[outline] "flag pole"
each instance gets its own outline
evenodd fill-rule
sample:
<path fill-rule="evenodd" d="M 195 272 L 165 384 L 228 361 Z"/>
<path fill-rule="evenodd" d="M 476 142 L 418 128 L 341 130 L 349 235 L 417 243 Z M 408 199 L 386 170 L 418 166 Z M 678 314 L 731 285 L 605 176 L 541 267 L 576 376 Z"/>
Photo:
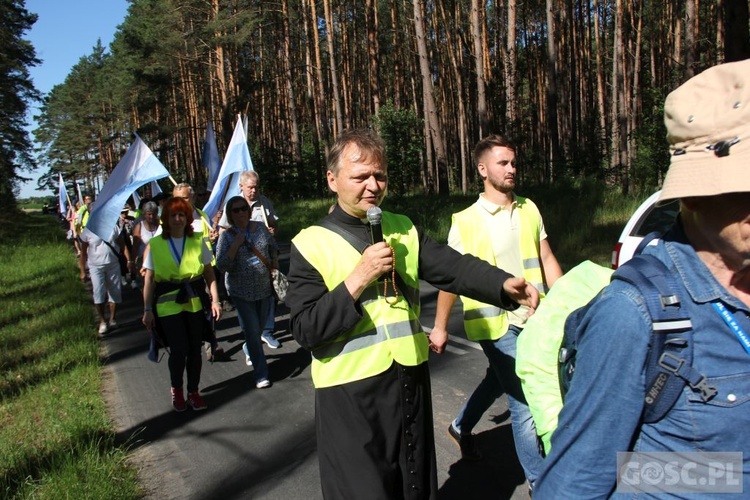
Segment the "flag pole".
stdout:
<path fill-rule="evenodd" d="M 232 182 L 234 178 L 235 172 L 233 172 L 229 177 L 224 188 L 220 201 L 218 206 L 221 207 L 223 206 Z M 213 221 L 214 225 L 215 230 L 221 217 L 215 216 Z M 219 210 L 223 212 L 220 208 Z"/>

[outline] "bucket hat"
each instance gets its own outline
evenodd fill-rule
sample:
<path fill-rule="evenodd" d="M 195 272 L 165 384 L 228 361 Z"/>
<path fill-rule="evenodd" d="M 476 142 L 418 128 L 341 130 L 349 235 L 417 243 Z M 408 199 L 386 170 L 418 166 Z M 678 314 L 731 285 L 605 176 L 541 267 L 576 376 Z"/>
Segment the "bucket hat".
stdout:
<path fill-rule="evenodd" d="M 665 102 L 664 117 L 670 149 L 670 166 L 666 176 L 659 201 L 688 197 L 712 196 L 727 193 L 750 192 L 750 59 L 711 67 L 692 78 L 669 94 Z"/>

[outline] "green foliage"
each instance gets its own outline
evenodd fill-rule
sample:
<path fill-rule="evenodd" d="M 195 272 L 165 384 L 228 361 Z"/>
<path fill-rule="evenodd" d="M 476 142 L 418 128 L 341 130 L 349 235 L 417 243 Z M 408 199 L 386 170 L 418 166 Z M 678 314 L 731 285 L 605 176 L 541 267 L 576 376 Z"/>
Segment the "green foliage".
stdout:
<path fill-rule="evenodd" d="M 135 472 L 126 466 L 126 450 L 115 445 L 116 433 L 109 419 L 101 394 L 102 386 L 99 347 L 94 331 L 92 308 L 87 292 L 78 280 L 72 247 L 53 218 L 39 214 L 15 216 L 12 220 L 0 220 L 0 330 L 0 437 L 0 489 L 4 498 L 134 498 L 139 495 Z"/>
<path fill-rule="evenodd" d="M 422 161 L 424 145 L 421 134 L 421 121 L 411 109 L 398 108 L 389 100 L 380 109 L 378 114 L 373 120 L 375 127 L 385 142 L 387 147 L 389 167 L 388 165 L 389 189 L 396 194 L 402 195 L 420 186 L 420 168 Z"/>
<path fill-rule="evenodd" d="M 25 10 L 25 0 L 5 0 L 0 7 L 0 40 L 2 40 L 2 51 L 0 55 L 0 108 L 2 115 L 0 122 L 0 211 L 9 210 L 15 206 L 15 192 L 20 181 L 28 180 L 19 175 L 21 170 L 31 170 L 35 165 L 35 161 L 31 154 L 32 147 L 26 127 L 26 116 L 29 104 L 39 99 L 39 93 L 34 87 L 28 69 L 39 64 L 33 45 L 22 38 L 37 20 L 37 16 Z"/>
<path fill-rule="evenodd" d="M 542 212 L 549 242 L 564 271 L 568 270 L 584 260 L 591 260 L 606 267 L 610 264 L 611 252 L 626 222 L 638 206 L 652 192 L 645 192 L 624 196 L 619 189 L 612 189 L 594 181 L 560 181 L 552 185 L 544 184 L 520 186 L 517 193 L 532 199 Z M 439 197 L 422 194 L 403 196 L 387 196 L 382 205 L 382 209 L 407 215 L 427 234 L 439 242 L 446 242 L 451 222 L 451 215 L 464 209 L 476 201 L 477 194 L 444 196 Z M 279 203 L 275 206 L 282 220 L 280 239 L 289 239 L 302 229 L 316 222 L 326 214 L 334 199 L 328 198 L 287 203 Z"/>
<path fill-rule="evenodd" d="M 113 86 L 104 83 L 111 81 L 111 56 L 105 53 L 104 47 L 98 42 L 91 55 L 82 57 L 72 69 L 63 84 L 55 86 L 45 98 L 37 119 L 39 127 L 33 132 L 41 146 L 39 150 L 40 157 L 51 169 L 39 181 L 40 186 L 55 190 L 58 180 L 57 172 L 62 172 L 65 180 L 85 179 L 108 173 L 114 165 L 108 165 L 103 146 L 108 145 L 117 137 L 111 126 L 114 113 Z"/>
<path fill-rule="evenodd" d="M 274 206 L 280 218 L 279 230 L 277 238 L 283 241 L 290 241 L 298 232 L 307 227 L 314 224 L 325 216 L 336 200 L 332 197 L 327 198 L 309 199 L 296 201 L 289 203 L 276 203 Z"/>
<path fill-rule="evenodd" d="M 443 243 L 447 242 L 448 234 L 450 227 L 452 214 L 464 209 L 476 201 L 476 195 L 454 195 L 447 197 L 425 194 L 414 194 L 401 197 L 392 196 L 386 197 L 382 205 L 384 210 L 408 215 L 416 224 L 435 240 Z"/>
<path fill-rule="evenodd" d="M 633 162 L 631 181 L 632 186 L 639 191 L 661 185 L 669 165 L 669 156 L 666 138 L 666 128 L 664 124 L 664 108 L 663 104 L 665 97 L 662 91 L 658 89 L 647 89 L 643 96 L 644 102 L 643 125 L 635 131 L 637 148 Z"/>
<path fill-rule="evenodd" d="M 610 188 L 596 180 L 560 180 L 552 184 L 542 184 L 519 187 L 518 192 L 534 201 L 541 211 L 550 244 L 564 271 L 568 270 L 584 260 L 590 260 L 601 265 L 609 266 L 611 258 L 611 252 L 626 222 L 641 202 L 651 193 L 636 193 L 626 196 L 617 188 Z"/>

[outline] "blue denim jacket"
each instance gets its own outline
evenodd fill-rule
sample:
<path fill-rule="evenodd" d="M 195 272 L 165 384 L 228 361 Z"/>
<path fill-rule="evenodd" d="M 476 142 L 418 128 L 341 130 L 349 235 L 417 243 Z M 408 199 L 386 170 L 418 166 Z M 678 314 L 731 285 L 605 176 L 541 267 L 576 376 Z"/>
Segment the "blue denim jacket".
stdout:
<path fill-rule="evenodd" d="M 617 473 L 617 451 L 702 451 L 743 452 L 743 488 L 746 495 L 750 494 L 750 355 L 710 303 L 720 301 L 744 322 L 745 331 L 750 334 L 747 318 L 750 309 L 719 284 L 688 243 L 678 223 L 660 245 L 647 247 L 645 253 L 654 254 L 679 276 L 680 298 L 692 321 L 694 332 L 694 365 L 719 392 L 708 402 L 703 402 L 699 394 L 687 387 L 670 412 L 657 423 L 641 425 L 640 420 L 645 395 L 644 368 L 652 326 L 643 297 L 633 286 L 617 280 L 605 289 L 596 304 L 591 307 L 579 327 L 584 329 L 578 348 L 576 372 L 564 406 L 559 416 L 559 425 L 552 437 L 552 449 L 534 489 L 534 499 L 627 497 L 615 492 Z"/>

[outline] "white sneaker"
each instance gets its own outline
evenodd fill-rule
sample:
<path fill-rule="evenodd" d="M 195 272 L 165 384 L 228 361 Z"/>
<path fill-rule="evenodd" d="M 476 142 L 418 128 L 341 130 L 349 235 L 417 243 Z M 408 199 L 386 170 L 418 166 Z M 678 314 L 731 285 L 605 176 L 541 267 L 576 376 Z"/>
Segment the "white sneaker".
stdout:
<path fill-rule="evenodd" d="M 256 388 L 260 389 L 269 388 L 271 385 L 270 381 L 268 379 L 264 379 L 256 383 Z"/>
<path fill-rule="evenodd" d="M 107 331 L 107 325 L 105 322 L 101 322 L 99 325 L 98 332 L 100 334 L 105 334 Z"/>
<path fill-rule="evenodd" d="M 111 320 L 108 325 L 109 330 L 110 329 L 114 329 L 118 326 L 116 322 L 117 321 Z"/>
<path fill-rule="evenodd" d="M 138 284 L 137 284 L 136 280 L 132 280 L 131 283 L 131 289 L 136 290 L 138 288 Z"/>
<path fill-rule="evenodd" d="M 246 358 L 246 365 L 248 366 L 252 366 L 252 361 L 249 355 L 249 351 L 248 351 L 246 343 L 243 343 L 243 344 L 242 348 Z"/>
<path fill-rule="evenodd" d="M 268 334 L 266 335 L 261 335 L 261 340 L 271 348 L 273 349 L 277 349 L 281 347 L 281 343 L 277 340 L 274 338 L 272 334 Z"/>

